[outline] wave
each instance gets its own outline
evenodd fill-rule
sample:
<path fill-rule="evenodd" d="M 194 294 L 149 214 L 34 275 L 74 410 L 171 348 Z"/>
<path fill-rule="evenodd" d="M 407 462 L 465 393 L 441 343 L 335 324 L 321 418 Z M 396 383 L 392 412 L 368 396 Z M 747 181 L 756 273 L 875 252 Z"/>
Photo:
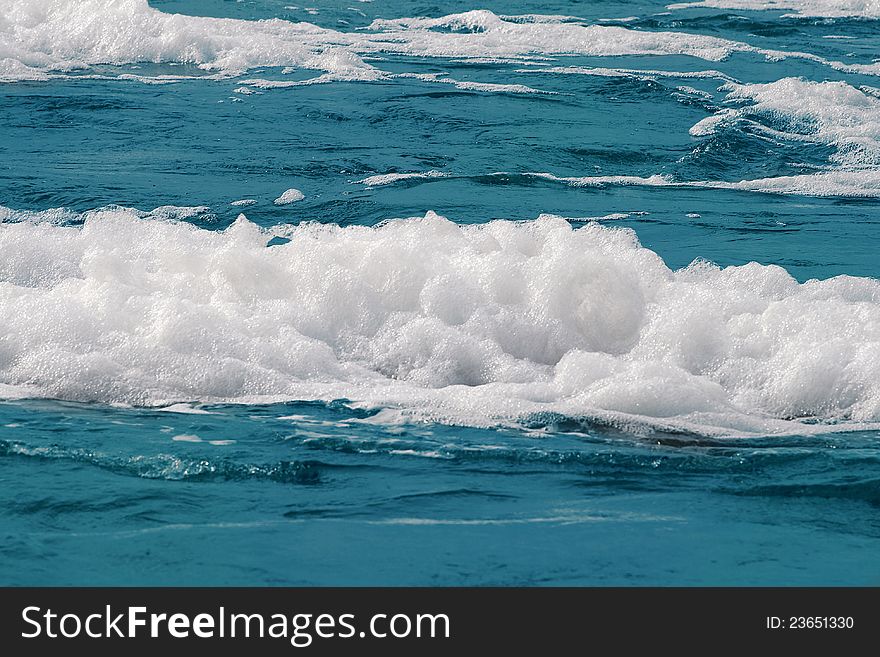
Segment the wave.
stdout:
<path fill-rule="evenodd" d="M 666 8 L 673 10 L 691 8 L 710 8 L 740 10 L 770 10 L 791 11 L 795 12 L 784 16 L 835 18 L 856 18 L 875 19 L 880 18 L 880 4 L 875 0 L 704 0 L 697 2 L 692 2 L 672 4 Z"/>
<path fill-rule="evenodd" d="M 561 66 L 534 66 L 531 68 L 517 69 L 517 73 L 558 74 L 585 75 L 599 77 L 632 78 L 645 81 L 655 81 L 659 78 L 704 79 L 718 79 L 734 83 L 739 82 L 722 72 L 715 70 L 689 71 L 670 71 L 617 68 L 595 67 Z"/>
<path fill-rule="evenodd" d="M 806 173 L 734 181 L 714 180 L 683 180 L 670 174 L 657 174 L 646 176 L 622 175 L 561 176 L 548 172 L 493 172 L 475 176 L 481 179 L 503 178 L 540 179 L 576 187 L 633 186 L 713 188 L 770 193 L 833 197 L 880 198 L 880 99 L 875 88 L 868 87 L 856 88 L 844 82 L 815 82 L 797 78 L 785 78 L 774 82 L 763 84 L 743 84 L 728 80 L 720 89 L 727 92 L 724 106 L 689 129 L 691 136 L 701 141 L 700 151 L 705 151 L 704 142 L 720 136 L 722 142 L 730 142 L 729 133 L 733 130 L 747 140 L 770 141 L 803 157 L 804 147 L 817 147 L 823 159 L 821 164 L 799 167 L 812 170 Z M 402 180 L 449 177 L 450 173 L 433 171 L 425 173 L 390 174 L 375 176 L 359 181 L 368 185 L 386 185 Z M 599 69 L 599 76 L 620 75 L 624 77 L 654 73 Z M 593 74 L 591 69 L 564 69 L 563 74 Z M 716 156 L 726 148 L 723 144 L 709 150 Z M 724 162 L 736 159 L 738 153 L 732 152 L 724 156 Z"/>
<path fill-rule="evenodd" d="M 690 135 L 698 139 L 710 139 L 726 131 L 733 130 L 756 138 L 802 149 L 805 145 L 825 148 L 832 152 L 818 172 L 732 182 L 678 180 L 668 175 L 655 175 L 641 178 L 634 176 L 608 176 L 560 177 L 547 173 L 523 174 L 543 177 L 577 186 L 590 186 L 598 184 L 632 184 L 658 186 L 696 186 L 821 196 L 880 197 L 880 98 L 875 88 L 866 86 L 857 88 L 843 81 L 814 82 L 790 76 L 767 84 L 743 84 L 727 78 L 719 90 L 726 92 L 725 106 L 689 128 Z M 530 71 L 569 74 L 632 77 L 651 80 L 658 76 L 656 71 L 555 67 Z M 689 74 L 695 76 L 716 77 L 717 72 L 705 71 Z M 668 77 L 688 74 L 662 73 Z"/>
<path fill-rule="evenodd" d="M 354 182 L 370 187 L 382 186 L 405 180 L 426 179 L 446 177 L 448 174 L 435 170 L 424 172 L 389 173 L 370 176 Z"/>
<path fill-rule="evenodd" d="M 787 78 L 766 84 L 743 84 L 727 83 L 721 88 L 728 92 L 726 103 L 740 106 L 725 108 L 690 128 L 691 135 L 700 138 L 711 137 L 724 130 L 747 130 L 761 138 L 799 146 L 812 145 L 830 149 L 831 153 L 823 170 L 812 173 L 742 181 L 737 183 L 703 183 L 712 186 L 770 192 L 833 196 L 880 197 L 880 100 L 866 88 L 858 89 L 844 82 L 814 82 L 796 78 Z"/>
<path fill-rule="evenodd" d="M 223 75 L 233 75 L 257 66 L 289 66 L 323 71 L 341 79 L 377 79 L 379 72 L 341 44 L 334 43 L 337 32 L 306 23 L 294 23 L 278 19 L 252 21 L 167 14 L 151 7 L 146 0 L 6 0 L 0 10 L 0 80 L 47 79 L 52 73 L 68 72 L 100 64 L 120 65 L 142 62 L 192 64 Z"/>
<path fill-rule="evenodd" d="M 803 58 L 843 71 L 879 75 L 880 66 L 873 64 L 848 64 L 830 61 L 809 53 L 769 50 L 717 37 L 679 32 L 641 31 L 615 25 L 584 25 L 556 16 L 499 16 L 487 10 L 477 10 L 435 18 L 377 19 L 364 31 L 340 32 L 304 22 L 295 23 L 279 19 L 253 21 L 168 14 L 150 7 L 147 0 L 7 0 L 0 11 L 0 82 L 51 79 L 100 65 L 123 65 L 144 62 L 194 65 L 204 70 L 206 77 L 230 77 L 258 67 L 284 67 L 289 71 L 300 69 L 320 71 L 320 76 L 306 81 L 254 81 L 271 86 L 293 86 L 338 80 L 373 81 L 395 77 L 366 61 L 364 57 L 391 54 L 422 57 L 483 60 L 491 58 L 521 63 L 524 56 L 555 56 L 686 55 L 717 62 L 736 52 L 751 53 L 770 59 Z M 125 79 L 162 83 L 193 77 L 185 75 L 146 76 L 124 72 Z M 470 83 L 438 78 L 434 81 L 491 91 L 493 83 Z M 535 93 L 518 85 L 505 85 L 517 93 Z"/>
<path fill-rule="evenodd" d="M 692 181 L 677 181 L 667 174 L 655 174 L 647 177 L 631 176 L 560 176 L 546 172 L 495 172 L 470 176 L 454 176 L 447 174 L 440 176 L 408 175 L 404 178 L 385 179 L 381 184 L 392 184 L 401 180 L 417 181 L 437 177 L 478 180 L 483 183 L 495 180 L 514 181 L 544 180 L 580 188 L 598 188 L 622 186 L 720 189 L 761 193 L 820 197 L 863 198 L 880 198 L 880 181 L 876 170 L 861 171 L 834 171 L 743 180 L 734 182 L 714 180 Z M 626 218 L 620 213 L 613 213 L 607 217 Z M 637 216 L 643 213 L 628 213 Z M 597 220 L 602 217 L 588 217 Z M 582 220 L 576 217 L 571 220 Z"/>
<path fill-rule="evenodd" d="M 283 483 L 312 484 L 320 483 L 320 473 L 322 469 L 335 467 L 314 460 L 298 461 L 285 461 L 269 464 L 237 463 L 229 459 L 189 459 L 169 454 L 118 456 L 88 449 L 74 448 L 56 445 L 42 446 L 32 446 L 16 441 L 0 440 L 0 457 L 36 458 L 46 460 L 66 460 L 81 464 L 94 466 L 120 474 L 150 479 L 197 482 L 267 480 Z"/>
<path fill-rule="evenodd" d="M 880 102 L 875 89 L 868 87 L 856 88 L 844 82 L 815 82 L 797 78 L 786 78 L 764 84 L 744 84 L 728 81 L 720 89 L 727 92 L 725 107 L 694 125 L 689 132 L 695 138 L 707 140 L 731 130 L 800 150 L 807 146 L 819 147 L 830 152 L 824 164 L 810 167 L 814 172 L 737 181 L 700 180 L 696 181 L 675 180 L 672 176 L 653 175 L 643 179 L 627 176 L 616 183 L 658 186 L 682 186 L 833 197 L 880 197 Z M 613 177 L 558 177 L 551 174 L 529 174 L 577 186 L 589 186 L 614 183 Z"/>
<path fill-rule="evenodd" d="M 0 394 L 147 406 L 197 400 L 238 402 L 347 399 L 365 407 L 390 409 L 402 418 L 487 426 L 518 422 L 541 413 L 593 419 L 621 426 L 645 426 L 715 435 L 800 433 L 866 427 L 880 421 L 880 281 L 845 276 L 799 283 L 780 267 L 755 264 L 723 268 L 702 261 L 674 272 L 655 253 L 641 246 L 632 231 L 591 223 L 578 229 L 562 218 L 546 214 L 531 222 L 496 221 L 463 227 L 433 213 L 371 227 L 306 224 L 261 229 L 242 216 L 228 229 L 216 232 L 118 207 L 84 213 L 76 225 L 59 224 L 52 210 L 45 221 L 7 211 L 0 236 Z"/>

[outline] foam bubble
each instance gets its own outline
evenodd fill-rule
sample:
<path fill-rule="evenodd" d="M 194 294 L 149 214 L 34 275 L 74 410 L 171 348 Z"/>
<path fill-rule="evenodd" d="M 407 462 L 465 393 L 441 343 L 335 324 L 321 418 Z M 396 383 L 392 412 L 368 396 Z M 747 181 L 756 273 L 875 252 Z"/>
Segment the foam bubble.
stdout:
<path fill-rule="evenodd" d="M 208 415 L 214 414 L 212 412 L 199 408 L 187 403 L 177 403 L 165 407 L 159 408 L 158 411 L 180 414 L 185 414 Z"/>
<path fill-rule="evenodd" d="M 875 0 L 703 0 L 698 2 L 679 3 L 668 5 L 668 9 L 681 9 L 703 7 L 740 10 L 769 10 L 786 11 L 790 10 L 795 13 L 786 16 L 821 17 L 831 18 L 842 17 L 849 17 L 875 19 L 880 17 L 880 4 Z"/>
<path fill-rule="evenodd" d="M 279 19 L 254 21 L 169 14 L 149 6 L 147 0 L 4 0 L 8 8 L 0 25 L 0 81 L 39 80 L 79 73 L 98 64 L 124 65 L 141 62 L 193 64 L 204 70 L 206 77 L 221 78 L 234 76 L 257 67 L 283 67 L 286 71 L 305 69 L 319 71 L 319 76 L 305 80 L 248 80 L 247 85 L 258 88 L 289 87 L 340 80 L 369 82 L 394 77 L 366 62 L 363 57 L 387 53 L 420 57 L 484 60 L 488 58 L 522 62 L 524 57 L 572 55 L 609 56 L 634 55 L 686 55 L 717 62 L 736 52 L 751 53 L 773 60 L 792 57 L 807 59 L 839 70 L 875 75 L 880 74 L 880 65 L 833 62 L 809 53 L 761 49 L 749 44 L 706 35 L 674 32 L 632 30 L 618 25 L 585 25 L 560 16 L 500 16 L 483 9 L 434 18 L 375 19 L 365 31 L 341 32 L 303 22 L 295 23 Z M 493 82 L 451 81 L 475 90 L 535 93 L 521 85 L 503 85 Z M 164 83 L 184 79 L 189 76 L 141 76 L 123 72 L 126 79 Z"/>
<path fill-rule="evenodd" d="M 367 227 L 308 224 L 261 229 L 242 216 L 224 232 L 208 231 L 186 223 L 141 218 L 135 211 L 117 209 L 90 213 L 79 227 L 32 221 L 0 225 L 0 393 L 151 406 L 187 402 L 351 399 L 355 405 L 393 409 L 407 417 L 484 426 L 550 413 L 721 434 L 804 432 L 822 429 L 797 418 L 839 423 L 836 428 L 866 427 L 880 419 L 880 281 L 844 276 L 799 284 L 781 267 L 754 264 L 724 268 L 700 262 L 673 272 L 629 230 L 591 224 L 575 229 L 564 218 L 544 215 L 532 222 L 497 221 L 462 227 L 434 214 Z M 291 241 L 266 249 L 272 235 L 284 235 Z"/>
<path fill-rule="evenodd" d="M 705 79 L 718 79 L 730 82 L 737 82 L 736 80 L 718 70 L 686 71 L 672 71 L 598 67 L 560 66 L 544 66 L 516 70 L 520 73 L 526 73 L 580 75 L 584 75 L 600 77 L 618 77 L 633 78 L 643 80 L 655 80 L 659 78 Z M 696 93 L 706 93 L 698 91 Z"/>
<path fill-rule="evenodd" d="M 707 183 L 713 186 L 772 192 L 835 196 L 880 196 L 880 100 L 867 89 L 858 89 L 844 82 L 814 82 L 796 78 L 786 78 L 768 84 L 727 84 L 722 88 L 728 91 L 727 101 L 742 106 L 725 109 L 701 121 L 691 128 L 690 134 L 700 137 L 711 136 L 726 127 L 745 126 L 752 130 L 760 130 L 776 139 L 818 144 L 834 148 L 829 160 L 829 170 L 815 173 L 744 181 L 737 183 Z"/>
<path fill-rule="evenodd" d="M 99 64 L 126 64 L 146 61 L 158 63 L 175 62 L 197 65 L 205 70 L 230 75 L 258 66 L 290 66 L 320 70 L 342 79 L 375 79 L 381 75 L 352 51 L 334 44 L 336 32 L 307 23 L 293 23 L 278 19 L 257 21 L 189 16 L 164 13 L 149 6 L 147 0 L 4 0 L 4 16 L 0 23 L 0 80 L 37 79 L 50 73 L 67 72 Z"/>
<path fill-rule="evenodd" d="M 392 173 L 374 175 L 354 182 L 359 184 L 363 184 L 370 187 L 388 185 L 402 180 L 423 179 L 445 177 L 449 174 L 435 170 L 424 172 Z"/>
<path fill-rule="evenodd" d="M 553 56 L 577 54 L 595 56 L 650 55 L 687 55 L 710 61 L 722 61 L 734 53 L 753 53 L 772 61 L 794 58 L 808 60 L 842 71 L 874 75 L 880 74 L 880 67 L 876 64 L 851 64 L 828 60 L 811 53 L 759 48 L 746 43 L 711 36 L 679 32 L 643 31 L 608 25 L 589 25 L 549 20 L 537 23 L 521 22 L 497 15 L 487 10 L 475 10 L 436 18 L 377 19 L 369 27 L 380 33 L 366 38 L 371 46 L 386 51 L 425 57 L 482 58 L 490 57 L 514 59 L 536 54 Z"/>
<path fill-rule="evenodd" d="M 563 182 L 576 187 L 601 187 L 609 185 L 668 186 L 675 184 L 669 176 L 659 174 L 655 174 L 647 177 L 626 175 L 561 177 L 551 173 L 543 172 L 529 172 L 521 175 L 559 182 Z M 504 175 L 497 173 L 491 175 Z"/>
<path fill-rule="evenodd" d="M 192 434 L 182 434 L 171 437 L 174 442 L 182 442 L 199 443 L 204 442 L 202 438 L 196 435 Z"/>
<path fill-rule="evenodd" d="M 279 197 L 274 200 L 274 205 L 288 205 L 304 199 L 305 197 L 303 193 L 299 190 L 294 188 L 290 188 L 283 192 Z"/>
<path fill-rule="evenodd" d="M 726 129 L 741 129 L 779 141 L 827 146 L 832 152 L 827 161 L 817 172 L 737 181 L 699 180 L 677 180 L 667 175 L 637 176 L 561 176 L 545 172 L 531 172 L 519 174 L 580 187 L 627 185 L 675 187 L 704 187 L 783 194 L 840 197 L 880 197 L 880 99 L 875 88 L 864 86 L 857 88 L 843 82 L 813 82 L 798 78 L 786 78 L 764 84 L 743 84 L 729 81 L 722 86 L 728 106 L 696 123 L 689 131 L 692 137 L 709 138 Z M 564 70 L 564 72 L 603 75 L 629 75 L 628 71 L 609 69 Z M 501 172 L 487 175 L 509 175 Z"/>
<path fill-rule="evenodd" d="M 395 78 L 407 78 L 416 79 L 427 82 L 453 85 L 456 89 L 497 93 L 532 94 L 556 95 L 556 92 L 545 91 L 519 84 L 505 84 L 456 80 L 443 74 L 403 73 L 388 76 Z"/>

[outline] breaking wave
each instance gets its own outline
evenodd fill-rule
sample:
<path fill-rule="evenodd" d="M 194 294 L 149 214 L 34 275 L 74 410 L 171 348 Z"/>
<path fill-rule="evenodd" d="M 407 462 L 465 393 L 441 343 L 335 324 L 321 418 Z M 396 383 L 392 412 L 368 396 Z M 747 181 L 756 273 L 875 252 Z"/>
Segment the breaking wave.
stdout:
<path fill-rule="evenodd" d="M 296 23 L 279 19 L 253 21 L 165 13 L 151 7 L 146 0 L 7 0 L 0 11 L 0 82 L 43 80 L 102 65 L 121 65 L 145 62 L 195 65 L 214 77 L 234 76 L 260 66 L 320 71 L 312 83 L 336 80 L 375 81 L 390 76 L 363 58 L 387 53 L 412 56 L 484 60 L 488 58 L 516 61 L 529 56 L 555 56 L 686 55 L 717 62 L 736 52 L 752 53 L 769 59 L 802 58 L 839 70 L 874 75 L 880 74 L 878 64 L 852 64 L 830 61 L 809 53 L 769 50 L 715 36 L 665 31 L 641 31 L 613 25 L 583 25 L 563 16 L 499 16 L 487 10 L 476 10 L 435 18 L 376 19 L 366 31 L 342 32 L 303 22 Z M 146 82 L 171 82 L 188 76 L 173 74 L 148 76 L 126 72 L 119 76 Z"/>
<path fill-rule="evenodd" d="M 671 271 L 657 254 L 641 246 L 632 231 L 592 223 L 577 229 L 563 218 L 544 214 L 533 222 L 496 221 L 463 227 L 434 214 L 367 227 L 308 224 L 261 229 L 242 216 L 225 231 L 204 230 L 184 222 L 117 207 L 80 214 L 5 212 L 0 237 L 0 394 L 136 405 L 161 405 L 182 401 L 352 400 L 356 404 L 390 409 L 404 418 L 490 426 L 544 413 L 729 435 L 863 428 L 880 420 L 880 281 L 846 276 L 799 283 L 779 266 L 748 265 L 722 268 L 699 260 L 683 270 Z"/>

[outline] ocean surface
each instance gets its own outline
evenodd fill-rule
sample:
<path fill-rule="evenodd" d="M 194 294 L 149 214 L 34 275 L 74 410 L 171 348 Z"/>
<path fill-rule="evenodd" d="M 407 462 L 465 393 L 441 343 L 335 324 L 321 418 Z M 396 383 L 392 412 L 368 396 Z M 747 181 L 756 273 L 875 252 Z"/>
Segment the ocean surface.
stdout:
<path fill-rule="evenodd" d="M 414 2 L 410 0 L 238 0 L 0 0 L 0 585 L 880 585 L 880 4 L 866 0 L 552 1 Z"/>

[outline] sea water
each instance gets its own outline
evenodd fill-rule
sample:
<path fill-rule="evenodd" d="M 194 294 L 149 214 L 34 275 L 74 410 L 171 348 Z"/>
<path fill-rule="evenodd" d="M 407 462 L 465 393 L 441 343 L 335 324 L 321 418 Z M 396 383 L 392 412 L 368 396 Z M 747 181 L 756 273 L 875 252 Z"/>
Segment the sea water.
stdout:
<path fill-rule="evenodd" d="M 880 77 L 880 15 L 874 3 L 851 0 L 718 0 L 681 4 L 654 1 L 418 3 L 407 0 L 335 0 L 296 7 L 290 1 L 2 0 L 0 15 L 0 584 L 539 585 L 880 584 Z"/>

